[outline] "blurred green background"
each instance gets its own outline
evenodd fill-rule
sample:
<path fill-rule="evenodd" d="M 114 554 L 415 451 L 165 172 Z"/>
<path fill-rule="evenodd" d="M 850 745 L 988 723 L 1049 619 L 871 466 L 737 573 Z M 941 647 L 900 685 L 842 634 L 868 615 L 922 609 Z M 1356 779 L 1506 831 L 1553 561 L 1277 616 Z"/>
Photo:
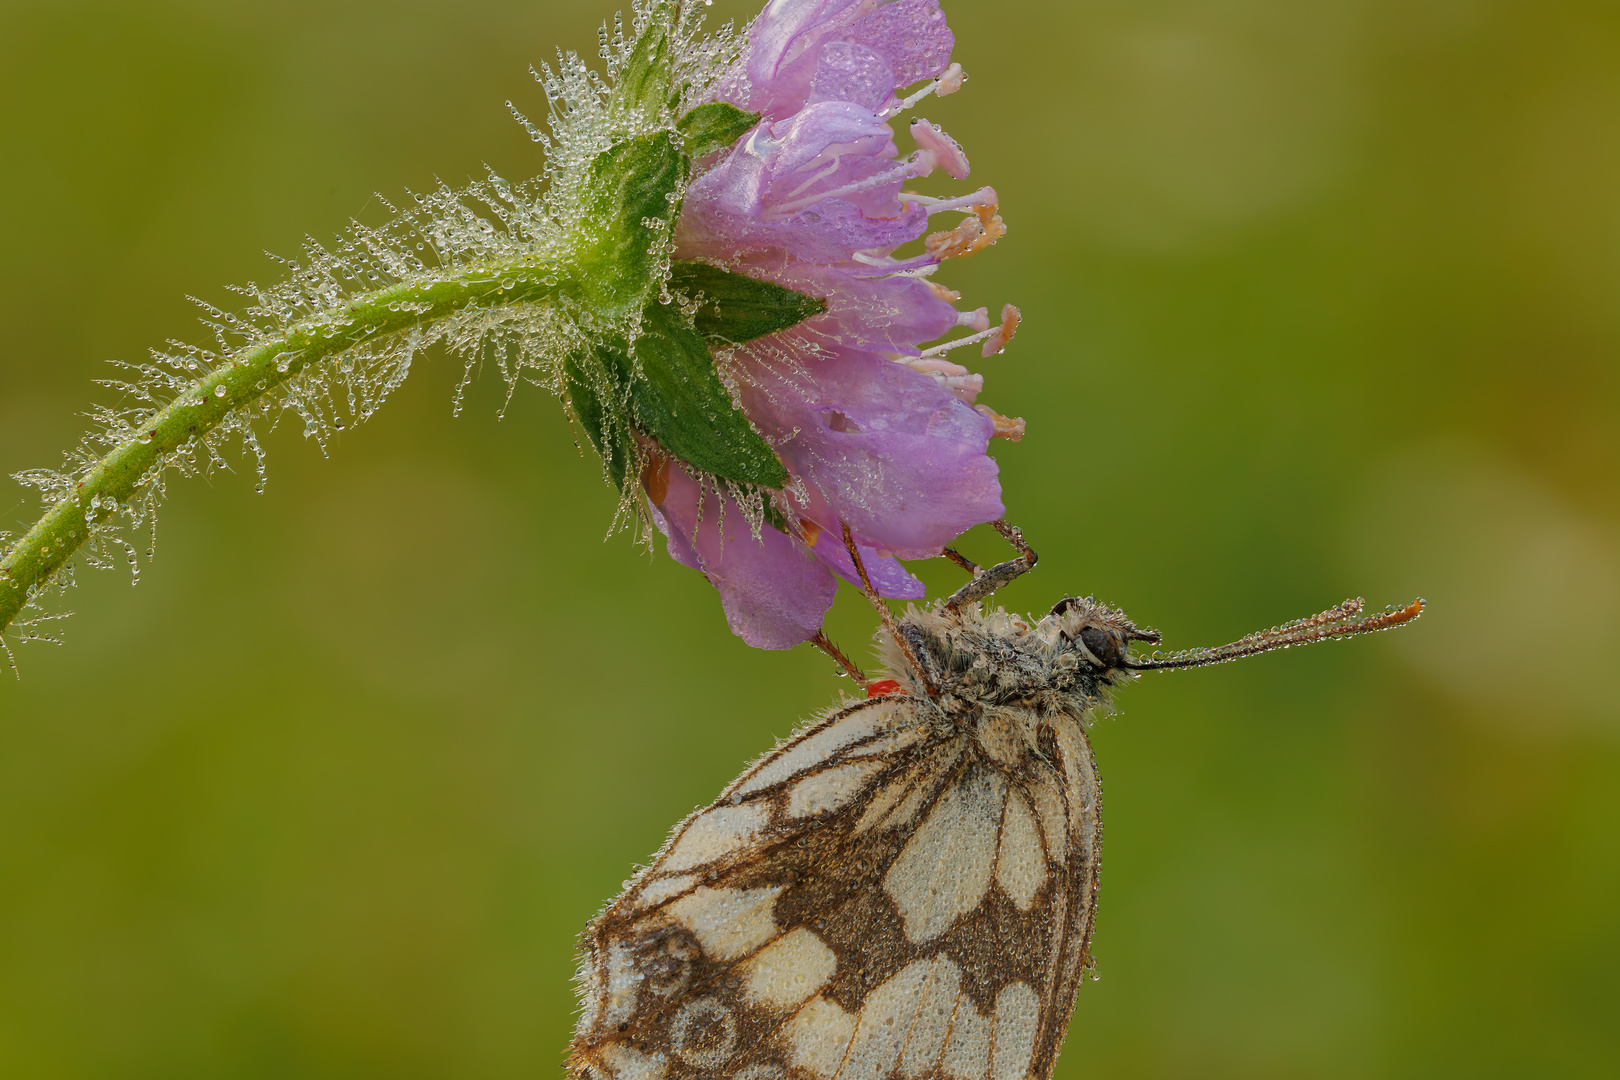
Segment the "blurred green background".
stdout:
<path fill-rule="evenodd" d="M 998 446 L 1011 511 L 1043 555 L 1040 570 L 1005 593 L 1009 606 L 1039 611 L 1068 592 L 1096 592 L 1180 646 L 1212 643 L 1364 593 L 1376 605 L 1427 595 L 1432 613 L 1402 633 L 1143 682 L 1094 733 L 1106 789 L 1107 859 L 1095 947 L 1104 978 L 1083 988 L 1059 1077 L 1616 1077 L 1620 1063 L 1620 13 L 1611 2 L 1548 0 L 950 0 L 966 91 L 920 109 L 963 141 L 1013 230 L 997 248 L 942 273 L 975 304 L 1020 303 L 1027 323 L 1012 350 L 983 364 L 992 405 L 1030 421 L 1024 443 Z M 730 636 L 701 577 L 605 534 L 614 501 L 552 401 L 526 390 L 498 423 L 499 380 L 486 372 L 461 419 L 449 413 L 458 364 L 439 356 L 326 460 L 287 423 L 270 440 L 270 489 L 255 497 L 251 469 L 175 485 L 139 589 L 120 574 L 81 572 L 62 646 L 21 648 L 22 681 L 0 678 L 0 1077 L 487 1078 L 554 1076 L 572 1020 L 572 938 L 677 818 L 844 687 L 819 653 L 755 653 Z M 225 304 L 223 284 L 276 275 L 262 255 L 381 213 L 368 192 L 537 170 L 536 151 L 502 104 L 545 112 L 526 67 L 565 45 L 591 54 L 606 5 L 518 0 L 2 2 L 0 36 L 0 471 L 54 465 L 79 436 L 96 379 L 169 337 L 202 340 L 187 293 Z M 863 654 L 871 613 L 851 594 L 834 609 L 833 635 Z M 5 528 L 29 522 L 37 501 L 4 481 Z M 978 533 L 965 546 L 987 560 L 1005 549 Z"/>

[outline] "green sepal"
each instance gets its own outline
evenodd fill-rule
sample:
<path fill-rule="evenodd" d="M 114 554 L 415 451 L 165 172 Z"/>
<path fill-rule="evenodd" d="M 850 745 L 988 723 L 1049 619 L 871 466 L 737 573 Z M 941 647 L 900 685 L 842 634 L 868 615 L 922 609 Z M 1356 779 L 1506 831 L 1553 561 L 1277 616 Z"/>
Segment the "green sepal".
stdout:
<path fill-rule="evenodd" d="M 667 14 L 654 14 L 614 81 L 614 92 L 639 105 L 654 110 L 663 102 L 674 103 L 671 82 L 673 45 L 671 41 Z"/>
<path fill-rule="evenodd" d="M 634 346 L 640 370 L 630 389 L 630 402 L 636 425 L 674 455 L 701 470 L 735 482 L 774 489 L 783 487 L 789 475 L 772 448 L 755 432 L 720 379 L 706 343 L 687 322 L 677 306 L 654 303 L 647 307 L 640 336 Z"/>
<path fill-rule="evenodd" d="M 712 152 L 729 146 L 758 123 L 761 113 L 748 112 L 726 102 L 711 102 L 696 107 L 679 119 L 677 128 L 685 138 L 687 153 L 695 159 Z"/>
<path fill-rule="evenodd" d="M 634 360 L 622 340 L 596 344 L 587 355 L 568 359 L 563 368 L 576 417 L 603 458 L 615 483 L 623 489 L 631 453 L 628 433 L 615 423 L 603 395 L 609 392 L 625 402 L 631 424 L 676 457 L 702 471 L 741 484 L 778 489 L 786 484 L 789 474 L 773 450 L 750 425 L 719 378 L 705 342 L 685 320 L 677 306 L 652 303 L 644 311 L 641 335 L 634 344 Z M 596 385 L 591 374 L 609 385 Z"/>
<path fill-rule="evenodd" d="M 601 350 L 593 350 L 588 360 L 574 353 L 565 359 L 563 369 L 569 405 L 593 446 L 601 457 L 616 488 L 623 490 L 626 473 L 633 456 L 629 432 L 622 423 L 611 423 L 609 410 L 602 400 L 603 393 L 622 395 L 622 385 L 618 365 L 609 358 L 600 355 Z M 609 385 L 597 387 L 586 373 L 587 367 Z"/>
<path fill-rule="evenodd" d="M 654 279 L 661 269 L 662 251 L 681 205 L 671 198 L 686 178 L 689 162 L 668 131 L 620 141 L 598 155 L 591 168 L 589 186 L 592 192 L 590 222 L 595 226 L 575 254 L 579 271 L 573 287 L 595 306 L 633 310 L 643 304 L 656 286 Z"/>
<path fill-rule="evenodd" d="M 734 482 L 776 489 L 786 484 L 787 474 L 779 459 L 736 408 L 716 372 L 709 345 L 736 345 L 783 330 L 827 309 L 825 301 L 698 261 L 674 261 L 669 288 L 700 301 L 690 326 L 676 304 L 647 303 L 633 360 L 622 339 L 599 343 L 565 361 L 564 376 L 576 418 L 603 459 L 612 479 L 622 490 L 633 451 L 623 417 L 671 453 L 698 468 Z"/>
<path fill-rule="evenodd" d="M 671 289 L 702 301 L 694 316 L 695 331 L 716 345 L 736 345 L 783 330 L 828 309 L 824 300 L 701 262 L 678 260 L 672 263 Z"/>

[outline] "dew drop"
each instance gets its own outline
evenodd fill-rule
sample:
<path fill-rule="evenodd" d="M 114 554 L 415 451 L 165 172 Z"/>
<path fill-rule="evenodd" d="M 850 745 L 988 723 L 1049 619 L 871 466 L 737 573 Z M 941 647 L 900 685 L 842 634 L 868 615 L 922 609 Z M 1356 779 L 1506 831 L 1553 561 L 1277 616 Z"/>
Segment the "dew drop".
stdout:
<path fill-rule="evenodd" d="M 217 398 L 225 398 L 227 391 L 225 385 L 220 385 L 215 388 L 214 393 Z"/>

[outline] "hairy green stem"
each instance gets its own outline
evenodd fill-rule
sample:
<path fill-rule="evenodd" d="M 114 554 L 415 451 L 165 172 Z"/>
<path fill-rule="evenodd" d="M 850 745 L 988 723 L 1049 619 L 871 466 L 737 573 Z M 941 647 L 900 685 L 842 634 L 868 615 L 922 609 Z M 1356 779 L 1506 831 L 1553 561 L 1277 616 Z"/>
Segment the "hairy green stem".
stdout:
<path fill-rule="evenodd" d="M 562 277 L 555 262 L 536 260 L 507 265 L 488 265 L 430 282 L 403 283 L 360 296 L 344 306 L 293 326 L 283 337 L 241 350 L 194 384 L 191 390 L 157 411 L 141 425 L 140 434 L 109 451 L 79 480 L 75 493 L 53 505 L 0 561 L 0 634 L 25 607 L 31 594 L 53 576 L 90 536 L 93 528 L 134 495 L 141 482 L 168 454 L 209 433 L 223 420 L 314 364 L 361 345 L 426 324 L 478 305 L 502 306 L 553 300 L 559 289 L 553 283 Z"/>

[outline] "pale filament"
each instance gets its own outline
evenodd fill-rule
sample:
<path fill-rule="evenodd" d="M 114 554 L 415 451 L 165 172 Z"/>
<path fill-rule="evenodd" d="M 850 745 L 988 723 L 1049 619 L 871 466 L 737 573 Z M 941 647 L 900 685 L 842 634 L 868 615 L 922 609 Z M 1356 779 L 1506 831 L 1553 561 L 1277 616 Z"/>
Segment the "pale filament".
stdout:
<path fill-rule="evenodd" d="M 960 64 L 953 62 L 940 77 L 929 82 L 912 94 L 898 101 L 881 114 L 886 119 L 914 106 L 931 94 L 945 96 L 960 89 L 967 76 Z"/>

